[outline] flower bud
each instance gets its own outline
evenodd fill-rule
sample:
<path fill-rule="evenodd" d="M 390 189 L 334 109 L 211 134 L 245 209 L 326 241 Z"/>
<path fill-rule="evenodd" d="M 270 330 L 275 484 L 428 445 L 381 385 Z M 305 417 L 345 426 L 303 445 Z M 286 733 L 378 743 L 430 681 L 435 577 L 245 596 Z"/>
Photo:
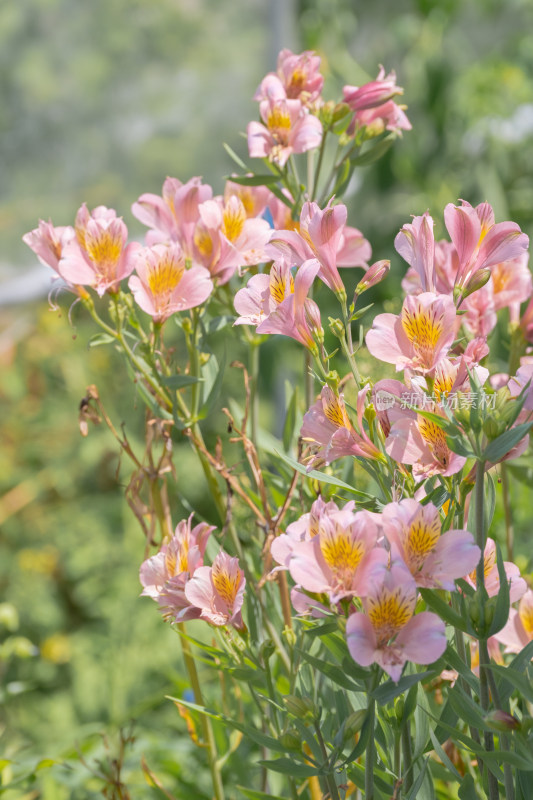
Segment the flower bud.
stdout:
<path fill-rule="evenodd" d="M 489 417 L 484 421 L 483 426 L 483 431 L 489 440 L 494 440 L 504 432 L 506 428 L 506 424 L 502 419 L 498 420 L 494 417 Z"/>
<path fill-rule="evenodd" d="M 261 655 L 262 659 L 266 662 L 272 656 L 275 651 L 275 647 L 274 642 L 270 639 L 266 639 L 262 644 L 260 650 Z"/>
<path fill-rule="evenodd" d="M 300 751 L 302 746 L 301 739 L 297 730 L 292 728 L 280 736 L 280 744 L 288 750 Z"/>
<path fill-rule="evenodd" d="M 289 647 L 294 647 L 296 644 L 297 638 L 295 630 L 286 625 L 282 633 L 282 634 L 286 640 Z"/>
<path fill-rule="evenodd" d="M 401 723 L 403 719 L 404 712 L 405 706 L 405 700 L 401 697 L 396 700 L 394 709 L 397 721 Z"/>
<path fill-rule="evenodd" d="M 316 709 L 313 702 L 308 698 L 302 698 L 292 695 L 287 695 L 284 699 L 285 705 L 289 713 L 300 719 L 313 719 L 316 715 Z"/>
<path fill-rule="evenodd" d="M 367 711 L 365 709 L 361 709 L 350 714 L 346 720 L 344 728 L 344 741 L 348 741 L 354 737 L 361 729 L 367 715 Z"/>
<path fill-rule="evenodd" d="M 369 267 L 361 281 L 356 285 L 355 294 L 357 296 L 376 285 L 384 279 L 390 270 L 390 260 L 379 260 Z"/>
<path fill-rule="evenodd" d="M 342 338 L 345 334 L 345 330 L 343 322 L 338 318 L 334 319 L 334 318 L 329 317 L 329 321 L 330 325 L 329 326 L 332 333 L 338 338 Z"/>
<path fill-rule="evenodd" d="M 462 294 L 462 299 L 466 299 L 471 294 L 485 286 L 491 276 L 491 271 L 488 267 L 476 270 L 464 288 Z"/>
<path fill-rule="evenodd" d="M 502 710 L 493 710 L 485 716 L 485 721 L 489 728 L 498 731 L 505 732 L 519 729 L 521 725 L 520 721 L 511 714 Z"/>

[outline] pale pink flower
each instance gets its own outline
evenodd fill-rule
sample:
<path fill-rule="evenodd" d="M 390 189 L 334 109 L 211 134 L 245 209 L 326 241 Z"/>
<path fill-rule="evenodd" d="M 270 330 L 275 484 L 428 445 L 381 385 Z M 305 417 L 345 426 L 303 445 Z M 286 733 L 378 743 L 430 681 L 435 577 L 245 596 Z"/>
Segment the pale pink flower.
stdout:
<path fill-rule="evenodd" d="M 512 398 L 517 398 L 525 389 L 525 397 L 524 402 L 520 416 L 525 418 L 521 421 L 527 421 L 531 416 L 525 412 L 533 412 L 533 363 L 526 363 L 519 367 L 516 375 L 509 380 L 508 386 Z"/>
<path fill-rule="evenodd" d="M 384 380 L 376 383 L 373 392 L 373 399 L 380 423 L 386 436 L 385 449 L 391 458 L 399 463 L 411 465 L 414 477 L 420 479 L 439 474 L 447 476 L 460 472 L 467 459 L 451 451 L 447 443 L 445 433 L 439 425 L 418 413 L 416 409 L 433 412 L 447 419 L 439 405 L 431 401 L 413 380 L 410 390 L 398 381 Z M 445 380 L 442 384 L 437 384 L 437 392 L 442 397 L 448 390 L 449 381 Z"/>
<path fill-rule="evenodd" d="M 400 316 L 388 313 L 378 315 L 374 320 L 372 329 L 366 334 L 366 345 L 371 354 L 381 360 L 395 365 L 398 371 L 407 367 L 425 374 L 433 370 L 441 358 L 446 356 L 455 338 L 457 312 L 451 297 L 426 292 L 419 295 L 405 297 Z"/>
<path fill-rule="evenodd" d="M 433 613 L 424 611 L 414 616 L 417 595 L 415 583 L 411 574 L 403 562 L 394 559 L 389 565 L 387 556 L 373 573 L 368 582 L 367 594 L 363 601 L 364 612 L 355 612 L 348 619 L 346 629 L 348 649 L 355 662 L 366 667 L 376 662 L 396 682 L 400 679 L 404 664 L 409 661 L 419 664 L 430 664 L 437 660 L 445 651 L 447 644 L 444 622 Z"/>
<path fill-rule="evenodd" d="M 205 302 L 211 293 L 213 285 L 207 270 L 201 267 L 193 267 L 187 270 L 184 257 L 179 245 L 175 243 L 170 245 L 159 244 L 149 248 L 142 248 L 137 254 L 135 262 L 136 275 L 131 276 L 128 284 L 138 305 L 157 322 L 163 322 L 174 313 L 198 306 Z"/>
<path fill-rule="evenodd" d="M 511 609 L 508 621 L 502 630 L 495 634 L 495 638 L 504 645 L 506 653 L 518 653 L 528 644 L 533 640 L 533 591 L 529 588 L 521 598 L 519 603 L 518 610 Z"/>
<path fill-rule="evenodd" d="M 69 226 L 63 226 L 55 227 L 51 221 L 47 222 L 40 220 L 37 228 L 25 234 L 22 238 L 25 244 L 33 250 L 41 263 L 52 268 L 57 274 L 60 260 L 62 256 L 63 248 L 74 239 L 75 235 L 74 227 Z"/>
<path fill-rule="evenodd" d="M 498 594 L 500 587 L 500 582 L 496 556 L 496 546 L 493 539 L 487 538 L 483 557 L 484 561 L 484 578 L 485 588 L 489 596 L 492 597 Z M 505 572 L 509 585 L 511 603 L 516 602 L 527 591 L 527 585 L 524 579 L 520 575 L 520 571 L 517 565 L 512 562 L 503 561 Z M 475 588 L 477 580 L 476 577 L 476 571 L 474 568 L 469 574 L 464 576 L 466 581 Z"/>
<path fill-rule="evenodd" d="M 528 266 L 529 254 L 527 252 L 514 259 L 495 264 L 491 269 L 491 273 L 494 304 L 496 311 L 514 304 L 520 304 L 528 300 L 533 292 L 532 275 Z"/>
<path fill-rule="evenodd" d="M 357 295 L 361 294 L 381 282 L 388 274 L 390 270 L 390 260 L 380 260 L 370 266 L 363 277 L 356 286 L 355 293 Z"/>
<path fill-rule="evenodd" d="M 367 83 L 360 87 L 349 85 L 344 86 L 343 90 L 344 100 L 350 107 L 354 111 L 358 111 L 365 110 L 379 106 L 391 99 L 395 96 L 403 94 L 403 89 L 396 85 L 396 76 L 394 70 L 385 76 L 385 69 L 380 64 L 380 69 L 376 80 Z"/>
<path fill-rule="evenodd" d="M 415 270 L 422 292 L 436 292 L 435 259 L 435 244 L 433 230 L 433 220 L 427 211 L 424 215 L 414 217 L 412 223 L 405 224 L 397 235 L 394 242 L 395 248 L 405 261 Z"/>
<path fill-rule="evenodd" d="M 241 613 L 246 581 L 243 572 L 240 568 L 236 557 L 231 557 L 221 550 L 216 557 L 211 567 L 203 566 L 197 568 L 194 574 L 185 587 L 185 595 L 188 602 L 199 611 L 199 617 L 216 626 L 232 625 L 241 630 L 244 626 Z"/>
<path fill-rule="evenodd" d="M 228 281 L 237 268 L 253 265 L 265 260 L 265 247 L 270 237 L 271 230 L 267 220 L 248 217 L 243 202 L 235 195 L 229 195 L 227 199 L 217 198 L 204 202 L 199 208 L 201 222 L 196 229 L 194 239 L 194 249 L 195 259 L 209 270 L 212 276 L 222 284 Z"/>
<path fill-rule="evenodd" d="M 135 254 L 141 245 L 134 243 L 127 244 L 128 230 L 122 219 L 116 217 L 116 212 L 103 206 L 98 207 L 90 213 L 84 203 L 77 213 L 75 225 L 76 239 L 63 246 L 62 253 L 57 269 L 61 277 L 69 283 L 94 287 L 101 297 L 105 292 L 115 293 L 119 291 L 120 281 L 130 275 L 133 269 Z"/>
<path fill-rule="evenodd" d="M 396 104 L 392 98 L 403 93 L 403 89 L 396 85 L 396 77 L 394 71 L 385 76 L 385 71 L 382 65 L 376 79 L 360 87 L 346 85 L 343 89 L 344 100 L 354 112 L 354 118 L 348 130 L 350 134 L 363 127 L 371 128 L 374 136 L 385 130 L 398 131 L 411 129 L 411 125 L 404 112 L 402 107 Z"/>
<path fill-rule="evenodd" d="M 333 461 L 344 456 L 358 456 L 375 460 L 383 458 L 382 454 L 369 438 L 363 426 L 363 416 L 365 408 L 365 399 L 370 387 L 366 385 L 357 395 L 357 430 L 347 415 L 343 394 L 335 394 L 332 389 L 327 385 L 322 388 L 320 396 L 317 401 L 304 416 L 301 432 L 302 439 L 313 446 L 316 451 L 309 462 L 308 469 L 312 468 L 319 463 L 329 464 Z"/>
<path fill-rule="evenodd" d="M 433 270 L 430 266 L 431 260 L 426 260 L 425 265 L 434 282 L 436 294 L 452 295 L 459 264 L 457 253 L 452 243 L 446 240 L 441 240 L 434 243 Z M 402 281 L 402 288 L 406 294 L 418 294 L 424 291 L 422 278 L 416 268 L 411 265 Z M 418 265 L 425 263 L 419 258 L 422 254 L 419 248 L 421 241 L 414 243 L 412 255 L 408 242 L 400 243 L 401 250 L 397 251 L 409 262 L 410 257 L 418 257 Z M 395 244 L 403 230 L 410 227 L 406 225 L 396 238 Z M 415 220 L 421 220 L 423 217 L 416 217 Z"/>
<path fill-rule="evenodd" d="M 260 217 L 266 209 L 268 204 L 274 196 L 267 186 L 248 186 L 239 184 L 229 179 L 226 182 L 224 190 L 224 200 L 226 204 L 232 196 L 237 197 L 243 205 L 245 212 L 247 218 L 253 218 Z M 248 173 L 246 177 L 251 177 L 253 173 Z"/>
<path fill-rule="evenodd" d="M 290 260 L 292 264 L 298 264 L 309 258 L 316 258 L 321 264 L 319 276 L 329 288 L 338 293 L 344 293 L 344 286 L 337 267 L 347 265 L 368 268 L 367 261 L 371 254 L 371 249 L 369 244 L 356 229 L 346 227 L 347 209 L 343 204 L 332 205 L 332 199 L 323 211 L 315 202 L 306 202 L 302 207 L 299 230 L 277 230 L 272 235 L 268 249 L 274 258 L 280 253 Z"/>
<path fill-rule="evenodd" d="M 527 306 L 525 311 L 520 320 L 519 324 L 525 338 L 528 342 L 533 343 L 533 297 Z"/>
<path fill-rule="evenodd" d="M 495 327 L 497 323 L 497 319 L 493 288 L 491 279 L 489 282 L 479 289 L 468 296 L 462 303 L 462 310 L 467 311 L 461 318 L 463 325 L 467 331 L 477 337 L 482 338 L 486 338 Z"/>
<path fill-rule="evenodd" d="M 260 102 L 260 113 L 264 124 L 253 121 L 248 124 L 247 131 L 249 153 L 251 157 L 267 158 L 282 168 L 292 154 L 302 153 L 319 146 L 322 138 L 322 125 L 318 118 L 308 113 L 299 100 L 282 99 L 270 97 Z"/>
<path fill-rule="evenodd" d="M 406 499 L 386 505 L 382 513 L 382 522 L 384 533 L 393 549 L 402 559 L 410 571 L 417 586 L 455 591 L 455 580 L 464 576 L 466 570 L 473 570 L 479 561 L 481 551 L 474 541 L 472 534 L 465 530 L 449 530 L 441 534 L 442 523 L 438 509 L 431 502 L 423 506 L 413 499 Z"/>
<path fill-rule="evenodd" d="M 143 587 L 142 595 L 148 596 L 157 601 L 164 616 L 172 622 L 200 617 L 199 609 L 193 609 L 184 594 L 184 588 L 189 578 L 202 563 L 207 541 L 214 527 L 202 522 L 191 529 L 192 513 L 189 518 L 179 523 L 172 538 L 160 548 L 160 552 L 143 562 L 140 569 L 140 580 Z"/>
<path fill-rule="evenodd" d="M 339 511 L 338 507 L 334 501 L 324 502 L 322 498 L 318 497 L 311 507 L 310 512 L 303 515 L 297 520 L 287 526 L 286 532 L 279 535 L 271 542 L 271 555 L 280 566 L 276 570 L 288 568 L 290 559 L 294 551 L 302 541 L 308 541 L 318 534 L 321 517 Z M 344 506 L 344 510 L 353 510 L 355 502 L 351 501 Z"/>
<path fill-rule="evenodd" d="M 287 261 L 280 261 L 273 264 L 269 275 L 259 273 L 250 279 L 246 288 L 239 290 L 234 299 L 235 309 L 240 315 L 234 324 L 248 324 L 257 325 L 257 334 L 281 334 L 293 338 L 312 350 L 316 347 L 314 332 L 321 334 L 320 315 L 318 307 L 307 295 L 315 277 L 319 271 L 320 265 L 314 258 L 302 263 L 294 279 Z"/>
<path fill-rule="evenodd" d="M 152 230 L 146 235 L 146 243 L 150 245 L 161 242 L 172 241 L 179 243 L 187 259 L 192 259 L 193 255 L 195 230 L 200 218 L 199 205 L 212 198 L 212 188 L 208 185 L 202 183 L 200 177 L 194 177 L 184 184 L 178 179 L 168 177 L 163 184 L 162 197 L 149 193 L 143 194 L 132 206 L 133 215 Z"/>
<path fill-rule="evenodd" d="M 527 249 L 529 240 L 516 223 L 511 222 L 495 223 L 493 210 L 488 203 L 482 203 L 475 208 L 465 201 L 461 201 L 461 206 L 447 205 L 444 211 L 445 224 L 458 256 L 459 265 L 456 281 L 457 286 L 464 287 L 476 271 L 512 259 L 522 256 Z"/>
<path fill-rule="evenodd" d="M 318 98 L 322 89 L 324 78 L 319 72 L 321 59 L 312 51 L 305 51 L 298 56 L 287 49 L 283 49 L 279 54 L 277 64 L 277 73 L 270 73 L 264 78 L 254 96 L 254 100 L 263 101 L 273 94 L 277 96 L 300 100 L 304 104 L 315 102 Z"/>
<path fill-rule="evenodd" d="M 301 589 L 312 593 L 327 594 L 332 604 L 337 603 L 345 597 L 364 596 L 367 590 L 367 577 L 375 561 L 382 558 L 380 548 L 376 549 L 377 539 L 377 527 L 370 513 L 364 510 L 354 513 L 351 507 L 344 507 L 341 511 L 324 512 L 318 519 L 318 532 L 312 539 L 300 541 L 293 549 L 288 560 L 288 568 L 292 578 Z"/>

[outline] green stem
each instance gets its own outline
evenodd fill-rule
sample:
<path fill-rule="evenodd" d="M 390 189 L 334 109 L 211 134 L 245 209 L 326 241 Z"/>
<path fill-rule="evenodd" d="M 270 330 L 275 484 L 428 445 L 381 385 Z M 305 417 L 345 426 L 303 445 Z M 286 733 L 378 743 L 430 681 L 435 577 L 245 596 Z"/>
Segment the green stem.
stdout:
<path fill-rule="evenodd" d="M 504 509 L 506 536 L 507 556 L 509 561 L 513 561 L 513 555 L 514 535 L 512 515 L 511 504 L 510 489 L 507 466 L 506 464 L 501 463 L 500 468 L 502 491 L 502 496 Z"/>
<path fill-rule="evenodd" d="M 366 748 L 365 769 L 365 800 L 373 800 L 374 796 L 374 770 L 375 748 L 375 736 L 374 732 L 375 726 L 375 699 L 368 693 L 368 715 L 370 730 L 368 743 Z"/>
<path fill-rule="evenodd" d="M 411 740 L 410 725 L 409 720 L 405 720 L 401 733 L 403 756 L 403 769 L 402 773 L 403 783 L 403 789 L 406 794 L 411 790 L 413 783 L 412 745 Z"/>
<path fill-rule="evenodd" d="M 486 541 L 484 510 L 484 484 L 485 462 L 481 458 L 477 463 L 476 468 L 475 501 L 476 531 L 476 542 L 481 551 L 481 557 L 476 570 L 476 581 L 477 591 L 484 594 L 485 585 L 484 566 L 484 553 Z M 486 636 L 479 636 L 479 668 L 480 690 L 480 703 L 484 713 L 488 711 L 490 703 L 488 676 L 490 660 L 488 653 Z M 495 776 L 487 768 L 488 794 L 489 800 L 498 800 L 499 796 L 498 782 Z M 484 745 L 487 752 L 494 752 L 494 737 L 490 731 L 484 731 Z M 480 629 L 484 630 L 485 620 L 484 605 L 482 601 L 479 605 L 480 613 Z"/>
<path fill-rule="evenodd" d="M 207 745 L 209 766 L 212 779 L 214 793 L 216 800 L 224 800 L 224 791 L 219 767 L 217 761 L 217 753 L 215 740 L 212 725 L 210 718 L 202 714 L 201 717 L 204 736 Z M 182 635 L 181 640 L 185 664 L 194 694 L 196 704 L 203 707 L 205 705 L 201 689 L 195 662 L 194 658 L 192 654 L 189 641 Z M 181 633 L 185 633 L 185 627 L 184 623 L 178 623 L 178 628 Z"/>
<path fill-rule="evenodd" d="M 310 196 L 310 200 L 314 201 L 317 193 L 320 174 L 322 166 L 325 149 L 325 145 L 328 129 L 326 129 L 323 134 L 321 143 L 319 151 L 318 159 L 313 182 L 312 189 Z M 308 179 L 308 191 L 311 191 L 311 181 L 312 180 Z"/>
<path fill-rule="evenodd" d="M 253 340 L 249 346 L 249 363 L 250 395 L 250 438 L 254 446 L 257 447 L 257 434 L 258 424 L 259 402 L 258 386 L 259 370 L 259 344 Z"/>
<path fill-rule="evenodd" d="M 326 782 L 328 787 L 331 800 L 340 800 L 340 797 L 334 775 L 329 769 L 325 775 Z M 318 741 L 324 760 L 324 766 L 328 765 L 329 759 L 326 746 L 321 732 L 320 726 L 318 721 L 315 721 L 314 725 Z"/>

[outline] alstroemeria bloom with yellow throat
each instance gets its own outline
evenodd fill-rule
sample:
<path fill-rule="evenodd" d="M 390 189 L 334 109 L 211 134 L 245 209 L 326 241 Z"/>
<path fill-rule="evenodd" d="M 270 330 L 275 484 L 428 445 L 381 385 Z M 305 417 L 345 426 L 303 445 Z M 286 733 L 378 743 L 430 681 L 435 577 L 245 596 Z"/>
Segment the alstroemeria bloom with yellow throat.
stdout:
<path fill-rule="evenodd" d="M 378 359 L 395 365 L 397 372 L 406 368 L 424 374 L 431 372 L 442 358 L 446 356 L 453 343 L 456 333 L 456 309 L 451 297 L 430 292 L 425 292 L 419 295 L 405 297 L 400 316 L 388 313 L 378 315 L 374 320 L 372 329 L 366 334 L 366 345 L 371 354 Z"/>
<path fill-rule="evenodd" d="M 331 604 L 336 604 L 345 597 L 364 596 L 367 590 L 367 575 L 376 557 L 376 546 L 378 531 L 372 514 L 364 509 L 354 513 L 351 504 L 338 511 L 324 511 L 318 519 L 318 533 L 309 540 L 301 541 L 292 551 L 286 565 L 293 579 L 300 588 L 311 593 L 328 594 Z"/>
<path fill-rule="evenodd" d="M 270 96 L 260 103 L 260 113 L 264 124 L 253 121 L 248 124 L 247 131 L 249 153 L 251 157 L 267 158 L 280 167 L 284 167 L 291 154 L 303 153 L 320 145 L 323 132 L 321 123 L 317 117 L 309 114 L 300 101 Z"/>
<path fill-rule="evenodd" d="M 273 263 L 269 274 L 261 273 L 254 276 L 248 281 L 247 287 L 238 291 L 234 299 L 234 305 L 239 317 L 234 324 L 248 324 L 257 326 L 256 331 L 260 334 L 282 334 L 298 341 L 313 352 L 316 348 L 315 336 L 323 336 L 318 307 L 314 301 L 307 297 L 311 285 L 320 268 L 320 264 L 314 258 L 302 263 L 294 279 L 288 262 L 283 260 Z"/>
<path fill-rule="evenodd" d="M 115 210 L 100 206 L 89 212 L 84 203 L 78 211 L 75 223 L 76 238 L 64 246 L 57 270 L 60 276 L 70 284 L 89 286 L 95 289 L 100 296 L 107 292 L 118 293 L 121 281 L 132 273 L 135 254 L 140 247 L 138 243 L 127 244 L 128 230 L 122 219 L 117 217 Z"/>
<path fill-rule="evenodd" d="M 128 284 L 138 305 L 153 318 L 154 322 L 162 323 L 174 313 L 201 305 L 209 296 L 214 287 L 208 271 L 202 267 L 193 267 L 187 270 L 184 257 L 179 244 L 159 244 L 149 248 L 142 248 L 137 255 L 135 263 L 136 275 L 131 276 Z"/>
<path fill-rule="evenodd" d="M 431 664 L 443 654 L 447 645 L 444 622 L 435 614 L 424 611 L 414 616 L 417 596 L 415 581 L 404 563 L 395 559 L 389 564 L 389 554 L 383 549 L 380 563 L 376 565 L 366 596 L 363 600 L 364 613 L 356 612 L 349 617 L 346 627 L 348 649 L 355 662 L 366 667 L 376 662 L 396 683 L 400 678 L 404 665 L 408 660 L 418 664 Z"/>
<path fill-rule="evenodd" d="M 533 591 L 529 588 L 523 595 L 519 603 L 518 610 L 514 609 L 510 610 L 509 620 L 501 631 L 495 635 L 495 638 L 505 646 L 505 652 L 510 653 L 518 653 L 528 644 L 533 640 Z"/>
<path fill-rule="evenodd" d="M 370 439 L 363 426 L 363 416 L 365 408 L 365 399 L 370 387 L 366 385 L 357 395 L 357 418 L 358 430 L 352 424 L 347 414 L 343 396 L 335 394 L 327 384 L 322 390 L 319 398 L 304 416 L 301 434 L 303 441 L 310 443 L 316 451 L 311 458 L 308 467 L 308 471 L 321 463 L 328 465 L 333 461 L 344 456 L 358 456 L 375 460 L 383 459 L 383 455 Z"/>
<path fill-rule="evenodd" d="M 381 519 L 384 533 L 391 546 L 391 550 L 402 559 L 410 571 L 417 586 L 451 591 L 455 591 L 455 579 L 462 578 L 466 572 L 475 568 L 479 560 L 481 552 L 471 533 L 465 530 L 449 530 L 441 534 L 442 523 L 438 509 L 430 502 L 423 506 L 413 499 L 404 499 L 399 502 L 390 503 L 384 507 Z"/>
<path fill-rule="evenodd" d="M 240 568 L 236 557 L 231 557 L 221 550 L 216 557 L 211 567 L 203 566 L 198 568 L 185 588 L 185 595 L 188 601 L 200 612 L 199 617 L 216 626 L 232 625 L 241 630 L 244 626 L 241 613 L 246 582 L 243 572 Z"/>
<path fill-rule="evenodd" d="M 302 208 L 298 230 L 277 230 L 273 232 L 267 251 L 276 259 L 281 254 L 290 261 L 291 265 L 300 264 L 307 259 L 316 257 L 321 266 L 319 277 L 333 291 L 342 296 L 346 292 L 337 267 L 361 267 L 366 270 L 371 253 L 370 244 L 357 229 L 346 225 L 347 209 L 344 204 L 332 205 L 332 199 L 323 210 L 315 202 L 305 202 Z"/>
<path fill-rule="evenodd" d="M 163 616 L 171 621 L 182 621 L 200 617 L 198 608 L 193 608 L 185 596 L 184 589 L 188 580 L 202 564 L 207 541 L 214 527 L 202 522 L 192 528 L 192 513 L 187 520 L 182 520 L 177 526 L 174 534 L 170 540 L 163 545 L 158 553 L 144 561 L 140 569 L 140 580 L 143 587 L 142 595 L 148 596 L 158 602 Z"/>

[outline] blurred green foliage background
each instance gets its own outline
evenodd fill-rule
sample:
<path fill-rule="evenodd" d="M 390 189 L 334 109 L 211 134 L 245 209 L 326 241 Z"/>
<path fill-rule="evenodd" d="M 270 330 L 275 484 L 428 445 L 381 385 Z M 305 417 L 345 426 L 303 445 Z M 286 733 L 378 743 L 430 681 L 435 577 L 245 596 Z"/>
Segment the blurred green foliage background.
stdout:
<path fill-rule="evenodd" d="M 442 208 L 449 201 L 492 202 L 498 220 L 512 219 L 533 235 L 533 4 L 528 0 L 411 0 L 359 2 L 348 0 L 300 0 L 294 4 L 251 0 L 90 0 L 28 0 L 0 3 L 0 278 L 22 273 L 34 260 L 20 238 L 42 218 L 69 225 L 82 201 L 116 207 L 136 237 L 144 233 L 128 211 L 141 192 L 159 192 L 165 177 L 202 175 L 219 192 L 232 166 L 221 145 L 224 140 L 246 158 L 246 141 L 238 135 L 258 112 L 251 98 L 262 76 L 275 65 L 273 53 L 283 46 L 317 50 L 323 57 L 327 97 L 337 97 L 345 83 L 358 84 L 375 77 L 380 63 L 397 73 L 413 128 L 378 164 L 358 173 L 347 202 L 351 221 L 371 240 L 376 258 L 392 258 L 393 270 L 379 301 L 395 298 L 404 268 L 391 243 L 400 226 L 429 207 L 443 235 Z M 187 689 L 181 670 L 177 637 L 162 622 L 150 600 L 138 600 L 137 569 L 145 553 L 142 533 L 122 496 L 128 469 L 118 472 L 118 448 L 102 425 L 83 440 L 77 430 L 77 406 L 88 384 L 97 383 L 112 417 L 125 421 L 133 443 L 140 446 L 142 412 L 132 396 L 128 380 L 111 350 L 85 348 L 93 329 L 75 311 L 69 328 L 67 298 L 59 315 L 42 303 L 0 310 L 0 587 L 1 762 L 3 782 L 28 774 L 40 763 L 35 779 L 6 793 L 6 798 L 96 798 L 105 782 L 90 773 L 118 753 L 118 729 L 134 717 L 136 742 L 127 746 L 126 773 L 132 797 L 163 797 L 141 774 L 141 753 L 175 797 L 209 797 L 209 787 L 199 771 L 202 759 L 172 704 L 163 698 Z M 526 487 L 512 485 L 523 568 L 529 559 L 527 485 L 532 470 L 525 464 Z M 193 455 L 184 447 L 180 463 L 191 505 L 202 504 L 203 485 Z M 264 387 L 275 370 L 271 347 L 263 357 Z M 231 766 L 231 784 L 239 783 L 238 764 Z M 265 422 L 271 425 L 272 409 L 263 408 Z"/>

